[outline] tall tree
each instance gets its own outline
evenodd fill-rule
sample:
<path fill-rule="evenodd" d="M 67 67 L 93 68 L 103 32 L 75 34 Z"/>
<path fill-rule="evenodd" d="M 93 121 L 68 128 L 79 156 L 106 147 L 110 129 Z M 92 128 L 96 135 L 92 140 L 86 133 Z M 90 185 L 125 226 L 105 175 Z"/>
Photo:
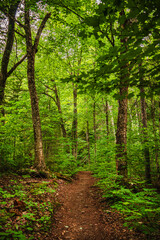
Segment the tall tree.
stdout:
<path fill-rule="evenodd" d="M 34 164 L 36 169 L 40 170 L 44 170 L 46 169 L 46 165 L 43 152 L 42 134 L 39 110 L 39 103 L 36 89 L 35 78 L 35 56 L 39 42 L 41 34 L 46 23 L 51 14 L 52 13 L 47 13 L 42 22 L 41 23 L 36 35 L 34 42 L 34 44 L 32 44 L 32 36 L 31 29 L 30 16 L 29 11 L 30 13 L 29 5 L 26 0 L 25 5 L 25 29 L 26 37 L 27 57 L 27 64 L 28 62 L 27 69 L 28 85 L 30 94 L 32 113 L 32 118 L 34 134 L 34 140 L 35 158 L 35 162 Z"/>
<path fill-rule="evenodd" d="M 119 103 L 118 110 L 117 130 L 116 135 L 116 143 L 117 147 L 116 152 L 116 161 L 117 171 L 119 175 L 123 176 L 123 178 L 126 182 L 128 176 L 127 167 L 127 118 L 128 98 L 128 71 L 128 63 L 122 58 L 123 63 L 122 64 L 120 72 L 120 84 L 119 82 L 120 88 L 119 94 L 120 96 L 118 102 Z M 128 23 L 128 19 L 125 19 L 124 23 L 119 27 L 123 28 L 121 32 L 122 36 L 120 40 L 121 42 L 121 48 L 124 49 L 121 53 L 122 56 L 127 50 L 127 39 L 129 39 L 125 36 L 124 38 L 122 33 Z M 120 16 L 125 18 L 125 13 L 123 9 L 120 13 Z"/>
<path fill-rule="evenodd" d="M 127 44 L 128 39 L 127 32 L 127 26 L 129 22 L 127 18 L 123 9 L 125 9 L 125 3 L 110 3 L 104 0 L 97 5 L 96 12 L 92 17 L 86 17 L 86 23 L 90 26 L 92 25 L 94 28 L 93 32 L 96 37 L 99 41 L 101 47 L 106 53 L 104 57 L 104 55 L 99 57 L 99 70 L 95 71 L 98 79 L 97 81 L 99 85 L 102 84 L 104 88 L 108 89 L 114 88 L 107 81 L 102 83 L 98 80 L 103 78 L 108 75 L 117 73 L 114 81 L 110 82 L 115 85 L 119 92 L 118 109 L 117 131 L 116 134 L 116 160 L 117 174 L 122 176 L 124 180 L 127 179 L 127 147 L 126 149 L 127 141 L 127 111 L 128 85 L 129 87 L 128 78 L 128 63 L 125 58 L 127 50 Z"/>
<path fill-rule="evenodd" d="M 8 7 L 7 5 L 6 7 L 5 2 L 0 7 L 0 11 L 2 11 L 8 18 L 8 27 L 7 34 L 6 43 L 2 58 L 1 62 L 0 75 L 0 107 L 3 103 L 4 97 L 4 93 L 7 79 L 20 64 L 25 60 L 26 56 L 25 54 L 17 63 L 16 63 L 12 66 L 10 70 L 8 70 L 9 63 L 12 50 L 14 41 L 15 31 L 15 26 L 16 18 L 15 18 L 19 3 L 21 2 L 17 0 L 18 1 L 11 2 Z"/>
<path fill-rule="evenodd" d="M 5 0 L 0 6 L 0 12 L 3 13 L 4 17 L 4 19 L 7 19 L 8 21 L 8 25 L 7 34 L 4 41 L 5 42 L 5 46 L 2 57 L 0 65 L 0 115 L 4 116 L 5 115 L 4 106 L 4 96 L 5 92 L 6 84 L 8 78 L 21 63 L 25 60 L 26 56 L 26 54 L 18 61 L 9 69 L 9 64 L 13 47 L 15 34 L 15 33 L 16 14 L 20 1 L 16 0 L 17 1 L 11 2 L 10 1 L 6 4 Z M 5 154 L 2 147 L 1 151 L 0 149 L 1 161 L 3 161 L 5 157 Z M 5 123 L 4 119 L 3 121 L 2 119 L 2 125 L 6 124 Z M 4 134 L 2 131 L 2 135 Z"/>

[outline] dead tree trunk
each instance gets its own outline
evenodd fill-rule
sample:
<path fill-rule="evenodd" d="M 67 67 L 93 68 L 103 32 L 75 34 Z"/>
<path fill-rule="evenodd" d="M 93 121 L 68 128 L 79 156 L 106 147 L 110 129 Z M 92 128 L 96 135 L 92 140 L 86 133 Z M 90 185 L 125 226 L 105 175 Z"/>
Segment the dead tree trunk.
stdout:
<path fill-rule="evenodd" d="M 27 70 L 28 84 L 31 102 L 32 116 L 33 127 L 34 133 L 34 141 L 35 157 L 35 161 L 34 165 L 36 169 L 41 170 L 45 170 L 46 166 L 43 151 L 42 135 L 40 118 L 39 111 L 39 103 L 36 89 L 35 80 L 35 54 L 37 50 L 38 45 L 41 34 L 46 22 L 50 16 L 50 13 L 46 15 L 41 24 L 37 32 L 35 39 L 34 45 L 32 45 L 32 41 L 31 30 L 30 21 L 29 10 L 27 5 L 25 5 L 25 29 L 26 37 L 27 57 L 28 62 L 27 66 Z"/>

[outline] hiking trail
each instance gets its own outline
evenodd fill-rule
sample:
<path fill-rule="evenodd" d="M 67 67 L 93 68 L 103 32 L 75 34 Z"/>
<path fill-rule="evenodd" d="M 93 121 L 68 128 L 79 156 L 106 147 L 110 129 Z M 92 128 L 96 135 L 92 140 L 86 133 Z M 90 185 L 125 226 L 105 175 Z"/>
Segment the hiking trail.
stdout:
<path fill-rule="evenodd" d="M 138 236 L 134 231 L 129 230 L 123 226 L 123 220 L 119 213 L 114 210 L 109 209 L 104 209 L 102 198 L 99 193 L 97 187 L 94 186 L 96 180 L 91 174 L 91 172 L 79 172 L 73 182 L 67 184 L 63 182 L 60 186 L 57 192 L 57 196 L 58 200 L 61 204 L 60 208 L 56 212 L 54 216 L 54 221 L 53 226 L 50 230 L 49 237 L 47 237 L 47 240 L 107 240 L 121 240 L 119 239 L 134 240 L 140 239 L 142 240 L 142 236 Z"/>

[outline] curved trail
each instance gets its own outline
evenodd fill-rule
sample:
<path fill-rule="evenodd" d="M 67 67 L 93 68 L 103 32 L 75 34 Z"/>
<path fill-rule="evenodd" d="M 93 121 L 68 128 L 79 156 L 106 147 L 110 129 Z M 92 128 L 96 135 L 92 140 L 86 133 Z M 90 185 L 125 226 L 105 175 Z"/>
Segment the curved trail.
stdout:
<path fill-rule="evenodd" d="M 54 217 L 55 218 L 55 222 L 50 232 L 50 236 L 47 240 L 67 240 L 65 239 L 74 240 L 114 240 L 119 239 L 134 240 L 138 239 L 134 233 L 127 229 L 123 227 L 123 222 L 118 213 L 112 212 L 108 210 L 106 213 L 100 203 L 99 198 L 97 191 L 94 186 L 95 180 L 92 176 L 90 172 L 79 172 L 76 179 L 72 183 L 68 184 L 62 184 L 57 194 L 58 200 L 62 205 L 57 211 Z"/>

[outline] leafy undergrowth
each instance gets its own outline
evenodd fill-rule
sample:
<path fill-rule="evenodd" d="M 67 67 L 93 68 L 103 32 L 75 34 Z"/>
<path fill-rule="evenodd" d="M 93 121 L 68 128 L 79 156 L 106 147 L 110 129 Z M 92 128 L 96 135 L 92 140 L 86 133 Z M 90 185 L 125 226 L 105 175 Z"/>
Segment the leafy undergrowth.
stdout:
<path fill-rule="evenodd" d="M 32 178 L 28 175 L 19 176 L 17 175 L 13 175 L 11 176 L 4 176 L 0 178 L 0 239 L 4 240 L 15 239 L 21 240 L 30 239 L 44 239 L 50 226 L 55 209 L 59 206 L 55 199 L 55 193 L 57 185 L 57 181 L 54 179 Z"/>
<path fill-rule="evenodd" d="M 104 197 L 106 202 L 113 208 L 114 208 L 123 214 L 125 221 L 126 221 L 124 225 L 130 228 L 130 229 L 134 229 L 146 234 L 147 239 L 159 239 L 158 237 L 160 233 L 159 231 L 160 227 L 160 194 L 157 193 L 156 189 L 149 187 L 147 188 L 144 183 L 131 184 L 129 188 L 124 187 L 117 184 L 113 181 L 112 183 L 108 184 L 108 178 L 99 180 L 99 186 L 103 189 L 104 193 L 103 197 Z"/>

